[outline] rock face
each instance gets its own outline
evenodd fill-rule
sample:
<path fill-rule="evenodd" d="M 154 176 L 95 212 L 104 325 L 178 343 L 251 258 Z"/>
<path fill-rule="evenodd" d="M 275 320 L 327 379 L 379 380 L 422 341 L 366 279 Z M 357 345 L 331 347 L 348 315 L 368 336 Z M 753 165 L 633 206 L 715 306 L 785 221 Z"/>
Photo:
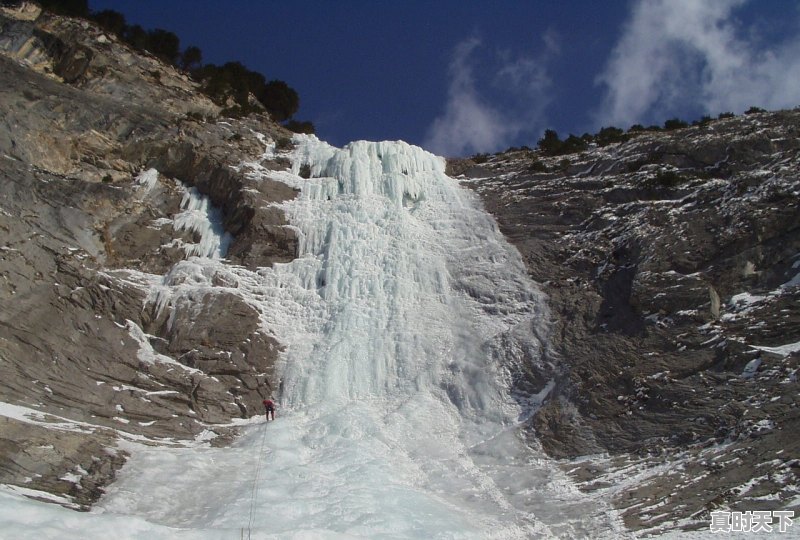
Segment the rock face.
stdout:
<path fill-rule="evenodd" d="M 800 110 L 747 115 L 671 132 L 644 132 L 624 143 L 592 148 L 581 154 L 548 158 L 530 150 L 497 154 L 484 163 L 452 162 L 450 168 L 479 193 L 509 239 L 520 249 L 532 277 L 544 285 L 554 317 L 552 343 L 562 369 L 554 391 L 529 428 L 548 453 L 562 459 L 606 452 L 610 455 L 604 465 L 571 463 L 570 470 L 591 490 L 606 489 L 631 527 L 657 530 L 666 526 L 708 527 L 709 511 L 724 505 L 737 510 L 797 509 L 797 456 L 800 450 L 797 376 L 800 323 Z M 757 356 L 764 361 L 753 377 L 743 375 L 744 367 Z M 635 474 L 642 479 L 631 488 L 618 487 L 621 476 Z"/>
<path fill-rule="evenodd" d="M 0 418 L 0 482 L 60 494 L 79 508 L 92 503 L 125 459 L 119 440 L 172 444 L 209 432 L 224 433 L 232 418 L 245 418 L 261 412 L 260 400 L 278 390 L 273 368 L 281 346 L 260 323 L 257 312 L 236 293 L 236 284 L 222 280 L 190 306 L 178 301 L 160 306 L 154 293 L 201 240 L 199 232 L 177 223 L 189 200 L 208 200 L 220 217 L 220 225 L 231 239 L 227 263 L 255 268 L 293 259 L 297 241 L 276 204 L 296 196 L 284 183 L 248 180 L 241 167 L 243 162 L 263 159 L 266 148 L 287 143 L 291 134 L 265 117 L 214 120 L 219 110 L 183 73 L 133 51 L 88 23 L 34 12 L 25 3 L 21 9 L 4 8 L 0 14 L 0 223 L 2 242 L 0 246 L 0 399 L 11 412 Z M 263 167 L 286 168 L 285 157 L 262 161 Z"/>

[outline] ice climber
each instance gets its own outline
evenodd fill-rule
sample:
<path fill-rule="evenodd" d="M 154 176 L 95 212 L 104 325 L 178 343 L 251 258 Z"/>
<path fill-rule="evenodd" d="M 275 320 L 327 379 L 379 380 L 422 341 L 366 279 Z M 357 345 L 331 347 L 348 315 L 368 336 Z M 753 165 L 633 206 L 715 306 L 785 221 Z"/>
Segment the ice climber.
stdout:
<path fill-rule="evenodd" d="M 266 399 L 262 402 L 265 407 L 265 413 L 268 422 L 270 419 L 270 414 L 273 422 L 275 418 L 275 405 L 272 399 Z"/>

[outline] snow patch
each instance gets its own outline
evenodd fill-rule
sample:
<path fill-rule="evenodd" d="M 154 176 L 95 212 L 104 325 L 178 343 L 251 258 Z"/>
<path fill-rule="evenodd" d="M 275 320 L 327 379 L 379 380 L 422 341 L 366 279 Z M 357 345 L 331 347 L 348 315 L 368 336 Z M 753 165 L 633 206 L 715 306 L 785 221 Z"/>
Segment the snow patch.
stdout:
<path fill-rule="evenodd" d="M 763 351 L 783 356 L 788 356 L 799 351 L 800 351 L 800 342 L 795 342 L 787 344 L 778 346 L 764 346 L 750 345 L 752 348 Z"/>

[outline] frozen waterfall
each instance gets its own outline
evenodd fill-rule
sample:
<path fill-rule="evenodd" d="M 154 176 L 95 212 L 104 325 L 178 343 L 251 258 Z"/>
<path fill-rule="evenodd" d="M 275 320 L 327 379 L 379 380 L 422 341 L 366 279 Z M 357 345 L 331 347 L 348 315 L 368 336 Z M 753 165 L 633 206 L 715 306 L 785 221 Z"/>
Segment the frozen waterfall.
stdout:
<path fill-rule="evenodd" d="M 605 506 L 578 493 L 555 464 L 524 443 L 516 428 L 530 412 L 511 396 L 511 373 L 525 355 L 539 356 L 546 312 L 543 295 L 529 279 L 517 251 L 508 245 L 473 195 L 444 174 L 444 160 L 403 142 L 356 142 L 338 150 L 310 136 L 297 136 L 293 170 L 277 173 L 252 162 L 245 170 L 256 178 L 269 176 L 301 189 L 300 197 L 281 205 L 300 236 L 300 256 L 292 262 L 253 272 L 209 258 L 194 258 L 173 268 L 173 296 L 188 294 L 215 273 L 227 273 L 241 295 L 261 313 L 263 326 L 287 346 L 280 368 L 283 390 L 276 422 L 254 424 L 233 448 L 151 449 L 136 453 L 95 512 L 104 520 L 131 514 L 153 525 L 152 538 L 425 538 L 600 537 L 619 533 Z M 260 456 L 262 465 L 257 479 L 253 476 Z"/>

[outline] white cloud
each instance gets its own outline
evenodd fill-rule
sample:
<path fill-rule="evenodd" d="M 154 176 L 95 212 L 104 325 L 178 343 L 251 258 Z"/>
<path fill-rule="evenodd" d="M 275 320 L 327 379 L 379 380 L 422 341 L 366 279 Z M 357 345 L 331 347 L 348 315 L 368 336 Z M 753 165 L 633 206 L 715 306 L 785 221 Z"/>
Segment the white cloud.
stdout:
<path fill-rule="evenodd" d="M 509 146 L 510 141 L 524 131 L 533 131 L 533 125 L 539 120 L 549 100 L 545 95 L 551 83 L 545 68 L 546 57 L 554 52 L 556 41 L 554 35 L 547 35 L 545 55 L 539 60 L 523 57 L 511 58 L 509 54 L 502 55 L 497 65 L 482 73 L 489 78 L 501 96 L 492 106 L 480 93 L 474 72 L 475 53 L 483 44 L 476 38 L 467 39 L 456 46 L 449 68 L 450 83 L 444 113 L 435 119 L 428 130 L 423 146 L 438 154 L 449 156 L 462 156 L 470 153 L 492 151 Z"/>
<path fill-rule="evenodd" d="M 634 7 L 631 17 L 598 80 L 606 89 L 604 101 L 596 115 L 597 125 L 629 125 L 649 117 L 665 118 L 689 107 L 700 108 L 709 113 L 728 111 L 740 112 L 752 105 L 773 109 L 800 106 L 800 35 L 766 49 L 751 35 L 745 34 L 735 16 L 735 10 L 745 4 L 747 0 L 640 0 Z"/>

